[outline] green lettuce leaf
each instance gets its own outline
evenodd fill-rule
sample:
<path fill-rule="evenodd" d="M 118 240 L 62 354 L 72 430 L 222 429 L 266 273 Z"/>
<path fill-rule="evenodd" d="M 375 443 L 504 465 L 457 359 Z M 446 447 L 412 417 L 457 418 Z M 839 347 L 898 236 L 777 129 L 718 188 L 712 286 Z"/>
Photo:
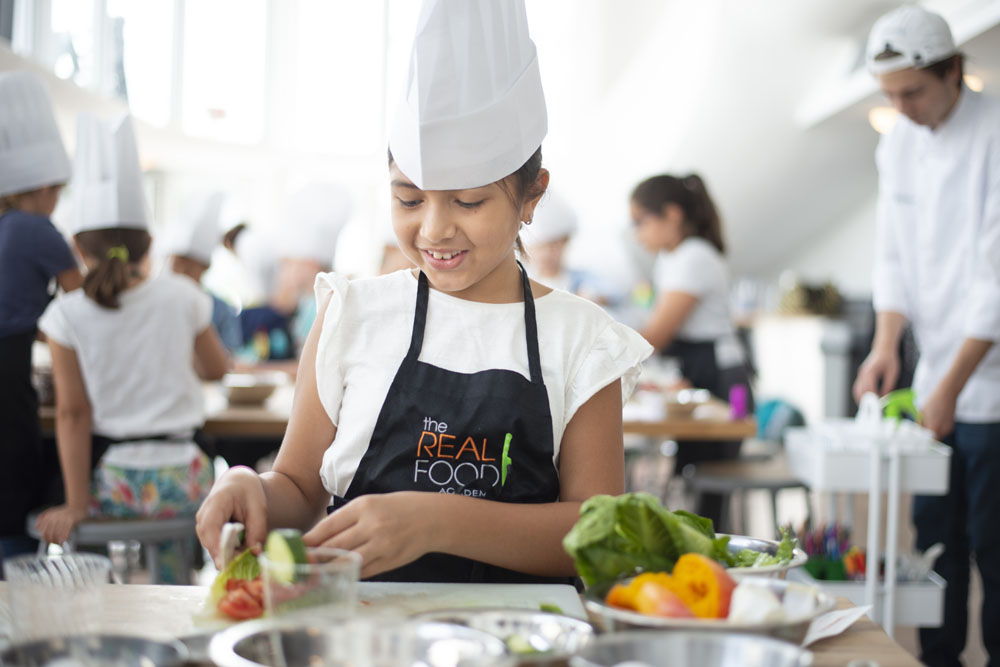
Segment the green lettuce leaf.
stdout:
<path fill-rule="evenodd" d="M 260 569 L 257 557 L 248 549 L 236 556 L 216 577 L 212 584 L 210 591 L 210 601 L 215 604 L 226 594 L 226 583 L 232 579 L 252 580 L 260 575 Z"/>

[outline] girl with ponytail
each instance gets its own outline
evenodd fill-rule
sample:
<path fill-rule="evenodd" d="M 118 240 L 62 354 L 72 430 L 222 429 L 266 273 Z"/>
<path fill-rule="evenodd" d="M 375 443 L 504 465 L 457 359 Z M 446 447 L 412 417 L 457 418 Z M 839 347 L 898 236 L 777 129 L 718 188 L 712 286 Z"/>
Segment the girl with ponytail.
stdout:
<path fill-rule="evenodd" d="M 198 431 L 205 420 L 200 379 L 219 379 L 228 366 L 227 355 L 211 324 L 212 299 L 190 280 L 167 271 L 151 277 L 148 255 L 151 240 L 135 141 L 128 116 L 110 125 L 82 114 L 78 126 L 75 182 L 73 189 L 74 242 L 87 268 L 83 288 L 51 302 L 38 324 L 49 340 L 56 394 L 56 437 L 65 492 L 64 503 L 41 512 L 35 525 L 45 541 L 59 543 L 68 540 L 76 524 L 92 516 L 121 518 L 193 515 L 213 482 L 212 464 L 199 445 Z M 177 544 L 160 545 L 160 571 L 152 575 L 163 583 L 190 583 Z"/>
<path fill-rule="evenodd" d="M 720 216 L 703 180 L 696 173 L 685 176 L 658 175 L 639 183 L 631 194 L 631 212 L 638 240 L 649 250 L 657 254 L 653 279 L 656 299 L 650 318 L 640 332 L 660 354 L 678 359 L 683 377 L 695 387 L 707 389 L 717 397 L 728 401 L 732 387 L 743 385 L 749 409 L 753 409 L 749 392 L 750 374 L 742 346 L 736 335 L 729 311 L 729 275 L 724 257 L 725 247 Z M 686 465 L 701 461 L 737 458 L 740 442 L 679 443 L 675 470 L 679 473 Z M 714 520 L 717 530 L 726 530 L 720 523 L 723 507 L 721 495 L 702 496 L 697 512 Z"/>

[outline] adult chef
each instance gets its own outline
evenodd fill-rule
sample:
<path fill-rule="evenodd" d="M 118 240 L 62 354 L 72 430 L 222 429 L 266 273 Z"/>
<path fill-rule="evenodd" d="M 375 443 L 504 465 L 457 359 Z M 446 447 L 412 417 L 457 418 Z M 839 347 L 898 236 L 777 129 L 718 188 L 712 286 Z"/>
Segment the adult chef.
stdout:
<path fill-rule="evenodd" d="M 974 554 L 983 582 L 982 629 L 985 646 L 994 663 L 1000 657 L 1000 535 L 993 522 L 1000 513 L 1000 350 L 994 343 L 1000 335 L 1000 148 L 1000 102 L 969 90 L 963 83 L 963 59 L 943 18 L 916 6 L 904 6 L 878 19 L 871 32 L 867 48 L 867 64 L 887 97 L 901 114 L 892 131 L 881 138 L 876 155 L 879 176 L 878 221 L 873 297 L 877 318 L 873 348 L 861 367 L 854 388 L 856 398 L 869 391 L 884 393 L 894 388 L 899 372 L 898 344 L 905 320 L 910 322 L 921 353 L 913 382 L 923 423 L 952 448 L 949 494 L 943 496 L 914 498 L 914 519 L 919 550 L 941 541 L 947 548 L 934 567 L 947 581 L 942 627 L 920 629 L 921 659 L 928 665 L 957 665 L 966 640 L 970 555 Z"/>
<path fill-rule="evenodd" d="M 68 244 L 50 220 L 63 185 L 70 179 L 70 164 L 55 121 L 50 98 L 41 80 L 29 72 L 7 72 L 0 74 L 0 457 L 0 557 L 34 550 L 35 544 L 25 533 L 26 514 L 42 502 L 41 492 L 48 480 L 39 424 L 37 395 L 31 383 L 32 351 L 38 320 L 54 294 L 53 284 L 71 291 L 82 284 L 82 277 Z M 53 458 L 52 477 L 58 477 Z"/>

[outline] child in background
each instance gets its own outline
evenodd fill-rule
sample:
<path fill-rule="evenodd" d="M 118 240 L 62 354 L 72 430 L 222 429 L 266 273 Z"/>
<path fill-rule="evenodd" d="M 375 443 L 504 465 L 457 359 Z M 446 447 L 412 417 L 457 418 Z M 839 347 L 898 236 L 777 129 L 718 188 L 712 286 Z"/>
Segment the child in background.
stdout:
<path fill-rule="evenodd" d="M 0 436 L 2 464 L 0 468 L 0 557 L 35 551 L 37 543 L 24 532 L 27 514 L 44 502 L 42 494 L 50 476 L 56 476 L 54 459 L 49 466 L 44 455 L 38 416 L 38 399 L 32 383 L 32 345 L 36 337 L 38 320 L 54 294 L 50 289 L 53 279 L 65 291 L 76 289 L 83 280 L 69 246 L 49 218 L 56 206 L 61 189 L 70 176 L 70 165 L 56 124 L 49 96 L 41 80 L 29 72 L 0 72 Z"/>
<path fill-rule="evenodd" d="M 170 267 L 175 273 L 187 276 L 200 286 L 202 278 L 211 265 L 214 249 L 220 244 L 222 233 L 219 221 L 225 196 L 220 192 L 194 194 L 186 201 L 179 219 L 166 229 L 163 252 L 169 256 Z M 228 352 L 235 352 L 243 343 L 242 333 L 239 320 L 233 307 L 207 290 L 213 302 L 212 323 Z"/>
<path fill-rule="evenodd" d="M 78 125 L 73 215 L 75 245 L 88 267 L 83 289 L 54 300 L 41 319 L 40 327 L 50 341 L 56 397 L 56 432 L 67 502 L 42 513 L 36 523 L 45 541 L 64 542 L 78 522 L 92 515 L 119 517 L 192 515 L 212 484 L 212 464 L 195 442 L 195 432 L 203 422 L 202 392 L 198 378 L 219 379 L 227 368 L 227 356 L 211 324 L 211 298 L 189 280 L 166 271 L 150 279 L 148 221 L 132 125 L 128 115 L 109 125 L 82 113 Z M 161 580 L 168 583 L 188 578 L 177 569 L 178 552 L 166 546 L 161 555 Z"/>

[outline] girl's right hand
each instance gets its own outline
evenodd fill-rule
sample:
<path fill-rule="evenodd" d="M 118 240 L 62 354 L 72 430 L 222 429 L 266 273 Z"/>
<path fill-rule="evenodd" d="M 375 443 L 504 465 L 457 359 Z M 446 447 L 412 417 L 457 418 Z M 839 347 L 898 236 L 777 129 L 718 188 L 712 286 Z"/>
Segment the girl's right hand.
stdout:
<path fill-rule="evenodd" d="M 223 524 L 233 520 L 245 524 L 246 534 L 245 544 L 255 553 L 259 553 L 267 534 L 267 505 L 266 496 L 260 479 L 256 472 L 245 466 L 236 466 L 227 471 L 215 484 L 196 514 L 196 532 L 201 543 L 209 552 L 218 568 L 222 568 L 220 536 Z"/>

